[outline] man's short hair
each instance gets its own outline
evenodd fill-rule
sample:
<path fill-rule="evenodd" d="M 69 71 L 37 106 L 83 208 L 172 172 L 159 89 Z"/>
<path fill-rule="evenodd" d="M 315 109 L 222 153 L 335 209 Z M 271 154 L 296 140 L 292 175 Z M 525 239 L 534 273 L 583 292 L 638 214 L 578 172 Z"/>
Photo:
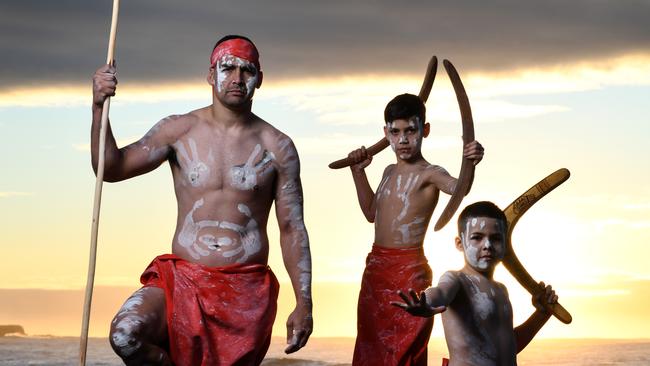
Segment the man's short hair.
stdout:
<path fill-rule="evenodd" d="M 212 50 L 214 52 L 215 49 L 222 43 L 229 40 L 234 39 L 242 39 L 250 43 L 257 49 L 257 48 L 253 42 L 247 37 L 240 35 L 231 34 L 223 37 L 217 41 Z"/>
<path fill-rule="evenodd" d="M 504 230 L 507 230 L 507 219 L 503 211 L 493 203 L 488 201 L 480 201 L 469 205 L 460 213 L 457 223 L 459 234 L 464 232 L 467 219 L 477 217 L 484 217 L 493 218 L 497 220 L 502 221 Z"/>
<path fill-rule="evenodd" d="M 398 119 L 408 119 L 414 116 L 417 116 L 422 126 L 424 125 L 426 116 L 426 108 L 424 102 L 416 95 L 406 93 L 397 96 L 390 101 L 387 105 L 384 112 L 384 118 L 386 123 L 392 122 Z"/>

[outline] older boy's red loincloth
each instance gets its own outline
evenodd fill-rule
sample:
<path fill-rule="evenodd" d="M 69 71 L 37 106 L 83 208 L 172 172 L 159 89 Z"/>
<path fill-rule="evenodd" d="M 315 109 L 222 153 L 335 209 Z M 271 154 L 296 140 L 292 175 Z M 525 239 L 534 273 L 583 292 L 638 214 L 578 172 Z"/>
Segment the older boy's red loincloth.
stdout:
<path fill-rule="evenodd" d="M 421 247 L 398 249 L 379 247 L 374 245 L 367 258 L 359 296 L 357 325 L 358 331 L 352 364 L 356 366 L 395 365 L 427 365 L 427 345 L 433 324 L 433 318 L 425 318 L 413 316 L 401 309 L 390 304 L 390 301 L 403 301 L 396 293 L 397 290 L 407 291 L 410 287 L 418 292 L 431 286 L 432 273 Z"/>
<path fill-rule="evenodd" d="M 247 265 L 237 265 L 215 268 L 189 262 L 170 254 L 157 256 L 141 276 L 141 283 L 146 286 L 155 286 L 163 289 L 165 293 L 170 355 L 176 366 L 221 365 L 257 365 L 261 363 L 270 343 L 272 327 L 276 314 L 279 285 L 276 278 L 268 266 L 259 264 Z"/>

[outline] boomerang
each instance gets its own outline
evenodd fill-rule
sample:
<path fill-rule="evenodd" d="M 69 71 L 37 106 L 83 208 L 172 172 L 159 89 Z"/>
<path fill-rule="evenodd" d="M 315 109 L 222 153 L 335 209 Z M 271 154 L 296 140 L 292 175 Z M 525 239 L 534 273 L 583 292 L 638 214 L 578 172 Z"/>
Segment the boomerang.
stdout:
<path fill-rule="evenodd" d="M 470 191 L 473 180 L 475 168 L 473 163 L 463 156 L 460 172 L 455 190 L 438 220 L 435 225 L 434 230 L 437 231 L 446 225 L 453 216 L 460 204 L 464 196 Z M 464 146 L 475 139 L 473 122 L 469 100 L 461 80 L 456 69 L 450 61 L 445 59 L 443 64 L 453 86 L 458 102 L 460 109 L 463 133 L 463 146 Z M 434 55 L 429 62 L 427 73 L 419 94 L 420 98 L 426 102 L 432 87 L 435 76 L 437 65 L 437 59 Z M 389 142 L 383 137 L 381 140 L 370 147 L 366 150 L 369 156 L 374 156 L 388 146 Z M 352 159 L 344 158 L 329 164 L 329 168 L 338 169 L 352 165 Z"/>
<path fill-rule="evenodd" d="M 418 95 L 423 102 L 427 101 L 434 82 L 437 70 L 437 56 L 432 56 L 428 64 L 424 80 Z M 374 156 L 389 146 L 388 140 L 384 137 L 378 142 L 366 149 L 368 156 Z M 348 158 L 344 158 L 333 162 L 328 165 L 330 169 L 340 169 L 352 165 L 352 159 Z"/>
<path fill-rule="evenodd" d="M 475 166 L 471 161 L 463 156 L 460 172 L 454 191 L 447 204 L 434 227 L 435 232 L 442 229 L 450 220 L 459 206 L 462 200 L 469 192 L 474 178 Z M 448 60 L 444 60 L 443 63 L 454 89 L 460 109 L 463 133 L 463 147 L 475 140 L 473 121 L 469 100 L 461 80 L 454 66 Z"/>
<path fill-rule="evenodd" d="M 504 210 L 507 220 L 508 229 L 506 237 L 506 253 L 502 261 L 504 265 L 517 281 L 532 295 L 536 295 L 545 289 L 539 285 L 526 270 L 515 254 L 511 241 L 511 237 L 514 227 L 524 213 L 543 197 L 567 180 L 570 175 L 569 169 L 561 168 L 540 181 L 515 200 Z M 572 322 L 572 316 L 563 306 L 558 303 L 546 304 L 546 309 L 562 322 L 568 324 Z"/>

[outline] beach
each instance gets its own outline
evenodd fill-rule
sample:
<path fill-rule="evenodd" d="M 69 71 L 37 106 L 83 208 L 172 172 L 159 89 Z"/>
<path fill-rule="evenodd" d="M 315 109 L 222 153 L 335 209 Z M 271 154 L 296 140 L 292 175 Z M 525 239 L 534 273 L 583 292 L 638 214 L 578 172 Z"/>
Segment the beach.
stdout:
<path fill-rule="evenodd" d="M 518 364 L 529 366 L 554 365 L 558 366 L 581 365 L 612 365 L 645 366 L 650 365 L 650 340 L 600 339 L 539 339 L 532 342 L 518 357 Z M 0 366 L 66 366 L 78 363 L 78 354 L 79 340 L 74 337 L 47 337 L 0 337 Z M 303 350 L 291 355 L 283 354 L 284 340 L 279 337 L 274 337 L 262 366 L 337 366 L 350 365 L 354 342 L 354 338 L 313 338 Z M 106 338 L 90 338 L 87 355 L 87 366 L 112 366 L 123 365 L 113 353 Z M 445 339 L 433 338 L 429 345 L 429 365 L 439 365 L 442 357 L 446 356 Z"/>

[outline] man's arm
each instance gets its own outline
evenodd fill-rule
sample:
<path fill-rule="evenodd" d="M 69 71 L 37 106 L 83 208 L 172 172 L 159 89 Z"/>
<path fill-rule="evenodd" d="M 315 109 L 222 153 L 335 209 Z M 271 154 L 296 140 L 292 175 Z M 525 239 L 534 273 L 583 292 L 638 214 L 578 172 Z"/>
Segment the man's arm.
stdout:
<path fill-rule="evenodd" d="M 276 188 L 275 199 L 276 214 L 280 232 L 280 240 L 284 264 L 292 283 L 296 300 L 296 307 L 287 320 L 287 344 L 286 353 L 291 353 L 297 351 L 305 345 L 313 329 L 311 288 L 311 258 L 308 235 L 305 226 L 303 216 L 303 197 L 300 176 L 300 165 L 298 155 L 293 143 L 287 136 L 279 142 L 280 150 L 278 154 L 278 183 Z"/>
<path fill-rule="evenodd" d="M 369 183 L 364 169 L 372 162 L 372 156 L 368 155 L 364 146 L 349 153 L 348 158 L 352 159 L 352 163 L 350 167 L 358 198 L 358 201 L 361 209 L 368 222 L 374 222 L 375 218 L 375 203 L 374 201 L 375 195 Z"/>
<path fill-rule="evenodd" d="M 438 286 L 431 287 L 422 292 L 418 295 L 413 289 L 408 290 L 408 295 L 399 290 L 396 292 L 404 301 L 403 303 L 394 301 L 390 304 L 401 308 L 413 315 L 424 317 L 431 317 L 446 310 L 446 308 L 454 299 L 460 287 L 460 282 L 457 274 L 450 272 L 446 272 L 440 279 Z"/>
<path fill-rule="evenodd" d="M 139 141 L 121 149 L 118 148 L 109 122 L 107 126 L 105 148 L 104 180 L 111 182 L 119 181 L 151 171 L 165 161 L 171 151 L 165 128 L 164 127 L 167 119 L 160 122 L 155 126 Z M 99 138 L 104 101 L 109 97 L 115 95 L 117 81 L 115 68 L 110 65 L 104 65 L 96 71 L 93 77 L 93 94 L 91 140 L 91 157 L 93 169 L 97 174 L 99 151 Z"/>
<path fill-rule="evenodd" d="M 517 347 L 517 353 L 521 352 L 530 342 L 552 315 L 546 310 L 545 305 L 548 304 L 557 303 L 558 298 L 551 286 L 545 286 L 543 282 L 540 282 L 540 287 L 545 289 L 532 297 L 532 302 L 536 309 L 534 313 L 523 323 L 514 329 L 515 338 Z"/>

